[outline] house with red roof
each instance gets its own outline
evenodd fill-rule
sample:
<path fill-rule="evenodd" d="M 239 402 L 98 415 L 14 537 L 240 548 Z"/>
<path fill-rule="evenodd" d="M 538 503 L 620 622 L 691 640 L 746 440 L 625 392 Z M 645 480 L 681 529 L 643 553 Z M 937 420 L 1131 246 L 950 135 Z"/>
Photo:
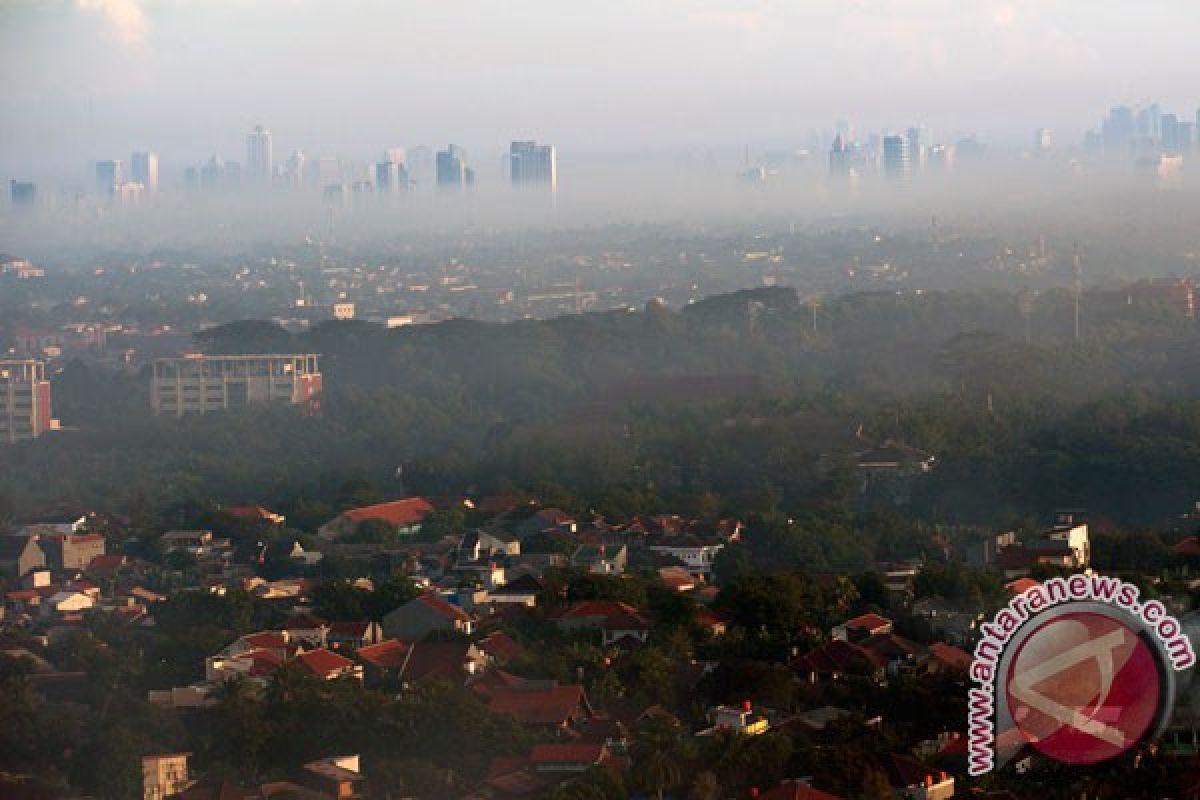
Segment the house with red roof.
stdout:
<path fill-rule="evenodd" d="M 337 621 L 329 623 L 326 635 L 327 645 L 335 649 L 350 647 L 356 650 L 380 642 L 384 638 L 381 625 L 375 622 L 367 620 L 356 621 Z"/>
<path fill-rule="evenodd" d="M 593 712 L 581 685 L 550 686 L 546 687 L 525 684 L 516 686 L 495 686 L 489 690 L 489 711 L 511 715 L 521 724 L 532 727 L 557 729 L 565 732 L 578 722 L 593 717 Z"/>
<path fill-rule="evenodd" d="M 559 628 L 566 631 L 592 629 L 601 630 L 602 645 L 608 646 L 621 641 L 630 641 L 644 644 L 648 639 L 652 625 L 636 608 L 624 603 L 612 601 L 586 601 L 575 605 L 559 614 L 556 621 Z"/>
<path fill-rule="evenodd" d="M 386 639 L 378 643 L 359 648 L 355 656 L 364 664 L 364 679 L 369 686 L 378 686 L 393 677 L 397 677 L 401 674 L 412 648 L 410 643 L 394 639 Z"/>
<path fill-rule="evenodd" d="M 856 641 L 874 635 L 891 633 L 893 629 L 893 621 L 874 613 L 868 613 L 853 618 L 833 628 L 831 632 L 832 639 L 846 641 Z"/>
<path fill-rule="evenodd" d="M 882 677 L 886 664 L 884 660 L 872 652 L 857 644 L 838 639 L 835 639 L 791 660 L 790 667 L 809 683 L 816 683 L 819 678 L 837 679 L 846 674 L 866 674 L 877 678 Z"/>
<path fill-rule="evenodd" d="M 452 604 L 435 592 L 427 592 L 386 614 L 382 620 L 383 634 L 389 638 L 395 638 L 407 641 L 418 641 L 434 631 L 455 631 L 469 635 L 474 631 L 474 617 L 458 606 Z"/>
<path fill-rule="evenodd" d="M 363 667 L 347 658 L 324 648 L 299 653 L 294 660 L 308 673 L 323 680 L 333 680 L 345 677 L 363 681 Z"/>
<path fill-rule="evenodd" d="M 468 642 L 416 642 L 411 644 L 397 675 L 400 682 L 407 687 L 438 681 L 445 681 L 458 686 L 463 686 L 474 677 L 482 674 L 486 667 L 488 659 L 475 645 Z"/>
<path fill-rule="evenodd" d="M 370 520 L 378 520 L 394 526 L 401 535 L 411 535 L 419 532 L 422 522 L 427 515 L 435 510 L 433 505 L 422 497 L 411 497 L 349 510 L 343 512 L 318 529 L 318 535 L 327 540 L 335 540 L 355 532 L 360 523 Z"/>
<path fill-rule="evenodd" d="M 609 753 L 606 746 L 601 743 L 547 743 L 535 745 L 529 757 L 538 772 L 554 772 L 581 773 L 594 766 L 600 765 L 608 759 Z"/>
<path fill-rule="evenodd" d="M 286 517 L 257 505 L 244 505 L 242 506 L 233 506 L 223 509 L 225 513 L 240 520 L 265 523 L 276 526 L 281 526 L 286 522 Z"/>
<path fill-rule="evenodd" d="M 479 650 L 493 663 L 501 665 L 526 655 L 525 649 L 507 634 L 501 631 L 496 631 L 489 634 L 475 644 Z"/>
<path fill-rule="evenodd" d="M 925 665 L 926 670 L 932 674 L 953 673 L 960 673 L 964 674 L 969 671 L 972 660 L 972 656 L 966 651 L 956 646 L 936 641 L 928 646 L 928 659 Z"/>
<path fill-rule="evenodd" d="M 839 796 L 816 789 L 806 782 L 799 780 L 785 780 L 777 787 L 758 793 L 759 800 L 844 800 Z"/>

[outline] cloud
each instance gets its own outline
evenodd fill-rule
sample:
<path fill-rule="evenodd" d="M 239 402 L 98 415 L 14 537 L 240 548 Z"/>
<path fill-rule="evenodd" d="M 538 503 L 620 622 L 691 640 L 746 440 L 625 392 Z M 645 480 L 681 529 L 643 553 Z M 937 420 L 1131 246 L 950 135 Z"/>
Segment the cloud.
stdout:
<path fill-rule="evenodd" d="M 124 45 L 138 45 L 144 43 L 149 30 L 149 23 L 139 0 L 76 0 L 76 6 L 82 10 L 98 13 L 103 16 L 113 36 Z"/>

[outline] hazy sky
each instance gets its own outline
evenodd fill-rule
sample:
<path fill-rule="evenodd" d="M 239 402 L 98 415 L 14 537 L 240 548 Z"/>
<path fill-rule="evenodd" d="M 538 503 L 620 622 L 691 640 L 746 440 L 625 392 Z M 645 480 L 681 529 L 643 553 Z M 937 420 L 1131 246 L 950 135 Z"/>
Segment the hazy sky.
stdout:
<path fill-rule="evenodd" d="M 242 159 L 245 132 L 257 122 L 273 129 L 277 155 L 295 149 L 366 157 L 387 146 L 456 142 L 498 150 L 511 138 L 532 137 L 557 143 L 565 151 L 803 141 L 804 133 L 847 117 L 862 131 L 925 122 L 938 138 L 966 131 L 1024 137 L 1043 124 L 1073 139 L 1114 103 L 1153 100 L 1191 116 L 1200 102 L 1199 4 L 1192 0 L 763 0 L 475 0 L 0 0 L 0 166 L 69 165 L 148 146 L 170 163 L 216 152 Z"/>

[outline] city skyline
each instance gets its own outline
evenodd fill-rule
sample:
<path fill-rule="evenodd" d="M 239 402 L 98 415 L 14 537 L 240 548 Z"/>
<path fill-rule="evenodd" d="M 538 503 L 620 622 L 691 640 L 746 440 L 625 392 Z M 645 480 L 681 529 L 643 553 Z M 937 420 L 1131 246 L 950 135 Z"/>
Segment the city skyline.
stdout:
<path fill-rule="evenodd" d="M 490 141 L 537 138 L 580 152 L 794 140 L 827 119 L 857 116 L 865 128 L 880 129 L 896 119 L 920 120 L 935 130 L 1028 142 L 1031 130 L 1045 126 L 1071 141 L 1093 124 L 1090 109 L 1160 97 L 1164 106 L 1180 107 L 1189 99 L 1191 51 L 1186 20 L 1197 12 L 1178 2 L 1147 2 L 1133 15 L 1114 16 L 1107 3 L 982 2 L 966 11 L 940 0 L 917 0 L 902 9 L 869 0 L 823 9 L 772 3 L 617 3 L 569 15 L 543 1 L 497 10 L 417 3 L 402 10 L 357 2 L 335 14 L 310 1 L 210 4 L 119 1 L 62 3 L 22 0 L 0 8 L 5 70 L 13 79 L 0 108 L 13 123 L 0 164 L 39 162 L 54 167 L 101 158 L 106 152 L 151 149 L 195 157 L 239 153 L 238 133 L 269 119 L 279 154 L 309 147 L 338 152 L 374 152 L 378 134 L 425 142 L 457 140 L 473 151 Z M 1156 40 L 1155 59 L 1129 59 L 1126 44 L 1141 31 Z M 384 32 L 405 30 L 403 47 Z M 261 59 L 266 69 L 246 70 Z"/>

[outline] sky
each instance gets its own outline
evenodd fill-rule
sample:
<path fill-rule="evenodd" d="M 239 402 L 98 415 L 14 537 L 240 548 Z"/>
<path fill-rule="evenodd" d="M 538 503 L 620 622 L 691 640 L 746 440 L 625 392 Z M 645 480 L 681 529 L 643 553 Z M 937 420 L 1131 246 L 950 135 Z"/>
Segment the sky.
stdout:
<path fill-rule="evenodd" d="M 860 133 L 927 124 L 938 141 L 969 132 L 1028 141 L 1036 127 L 1052 128 L 1060 143 L 1074 140 L 1113 104 L 1155 101 L 1190 117 L 1200 103 L 1199 4 L 1192 0 L 760 0 L 22 0 L 0 0 L 0 167 L 8 171 L 79 164 L 144 148 L 158 151 L 167 165 L 218 153 L 244 159 L 244 134 L 258 123 L 273 130 L 277 158 L 293 150 L 366 158 L 389 146 L 460 144 L 499 151 L 513 138 L 533 138 L 558 144 L 563 160 L 572 153 L 754 144 L 802 145 L 807 132 L 847 118 Z"/>

